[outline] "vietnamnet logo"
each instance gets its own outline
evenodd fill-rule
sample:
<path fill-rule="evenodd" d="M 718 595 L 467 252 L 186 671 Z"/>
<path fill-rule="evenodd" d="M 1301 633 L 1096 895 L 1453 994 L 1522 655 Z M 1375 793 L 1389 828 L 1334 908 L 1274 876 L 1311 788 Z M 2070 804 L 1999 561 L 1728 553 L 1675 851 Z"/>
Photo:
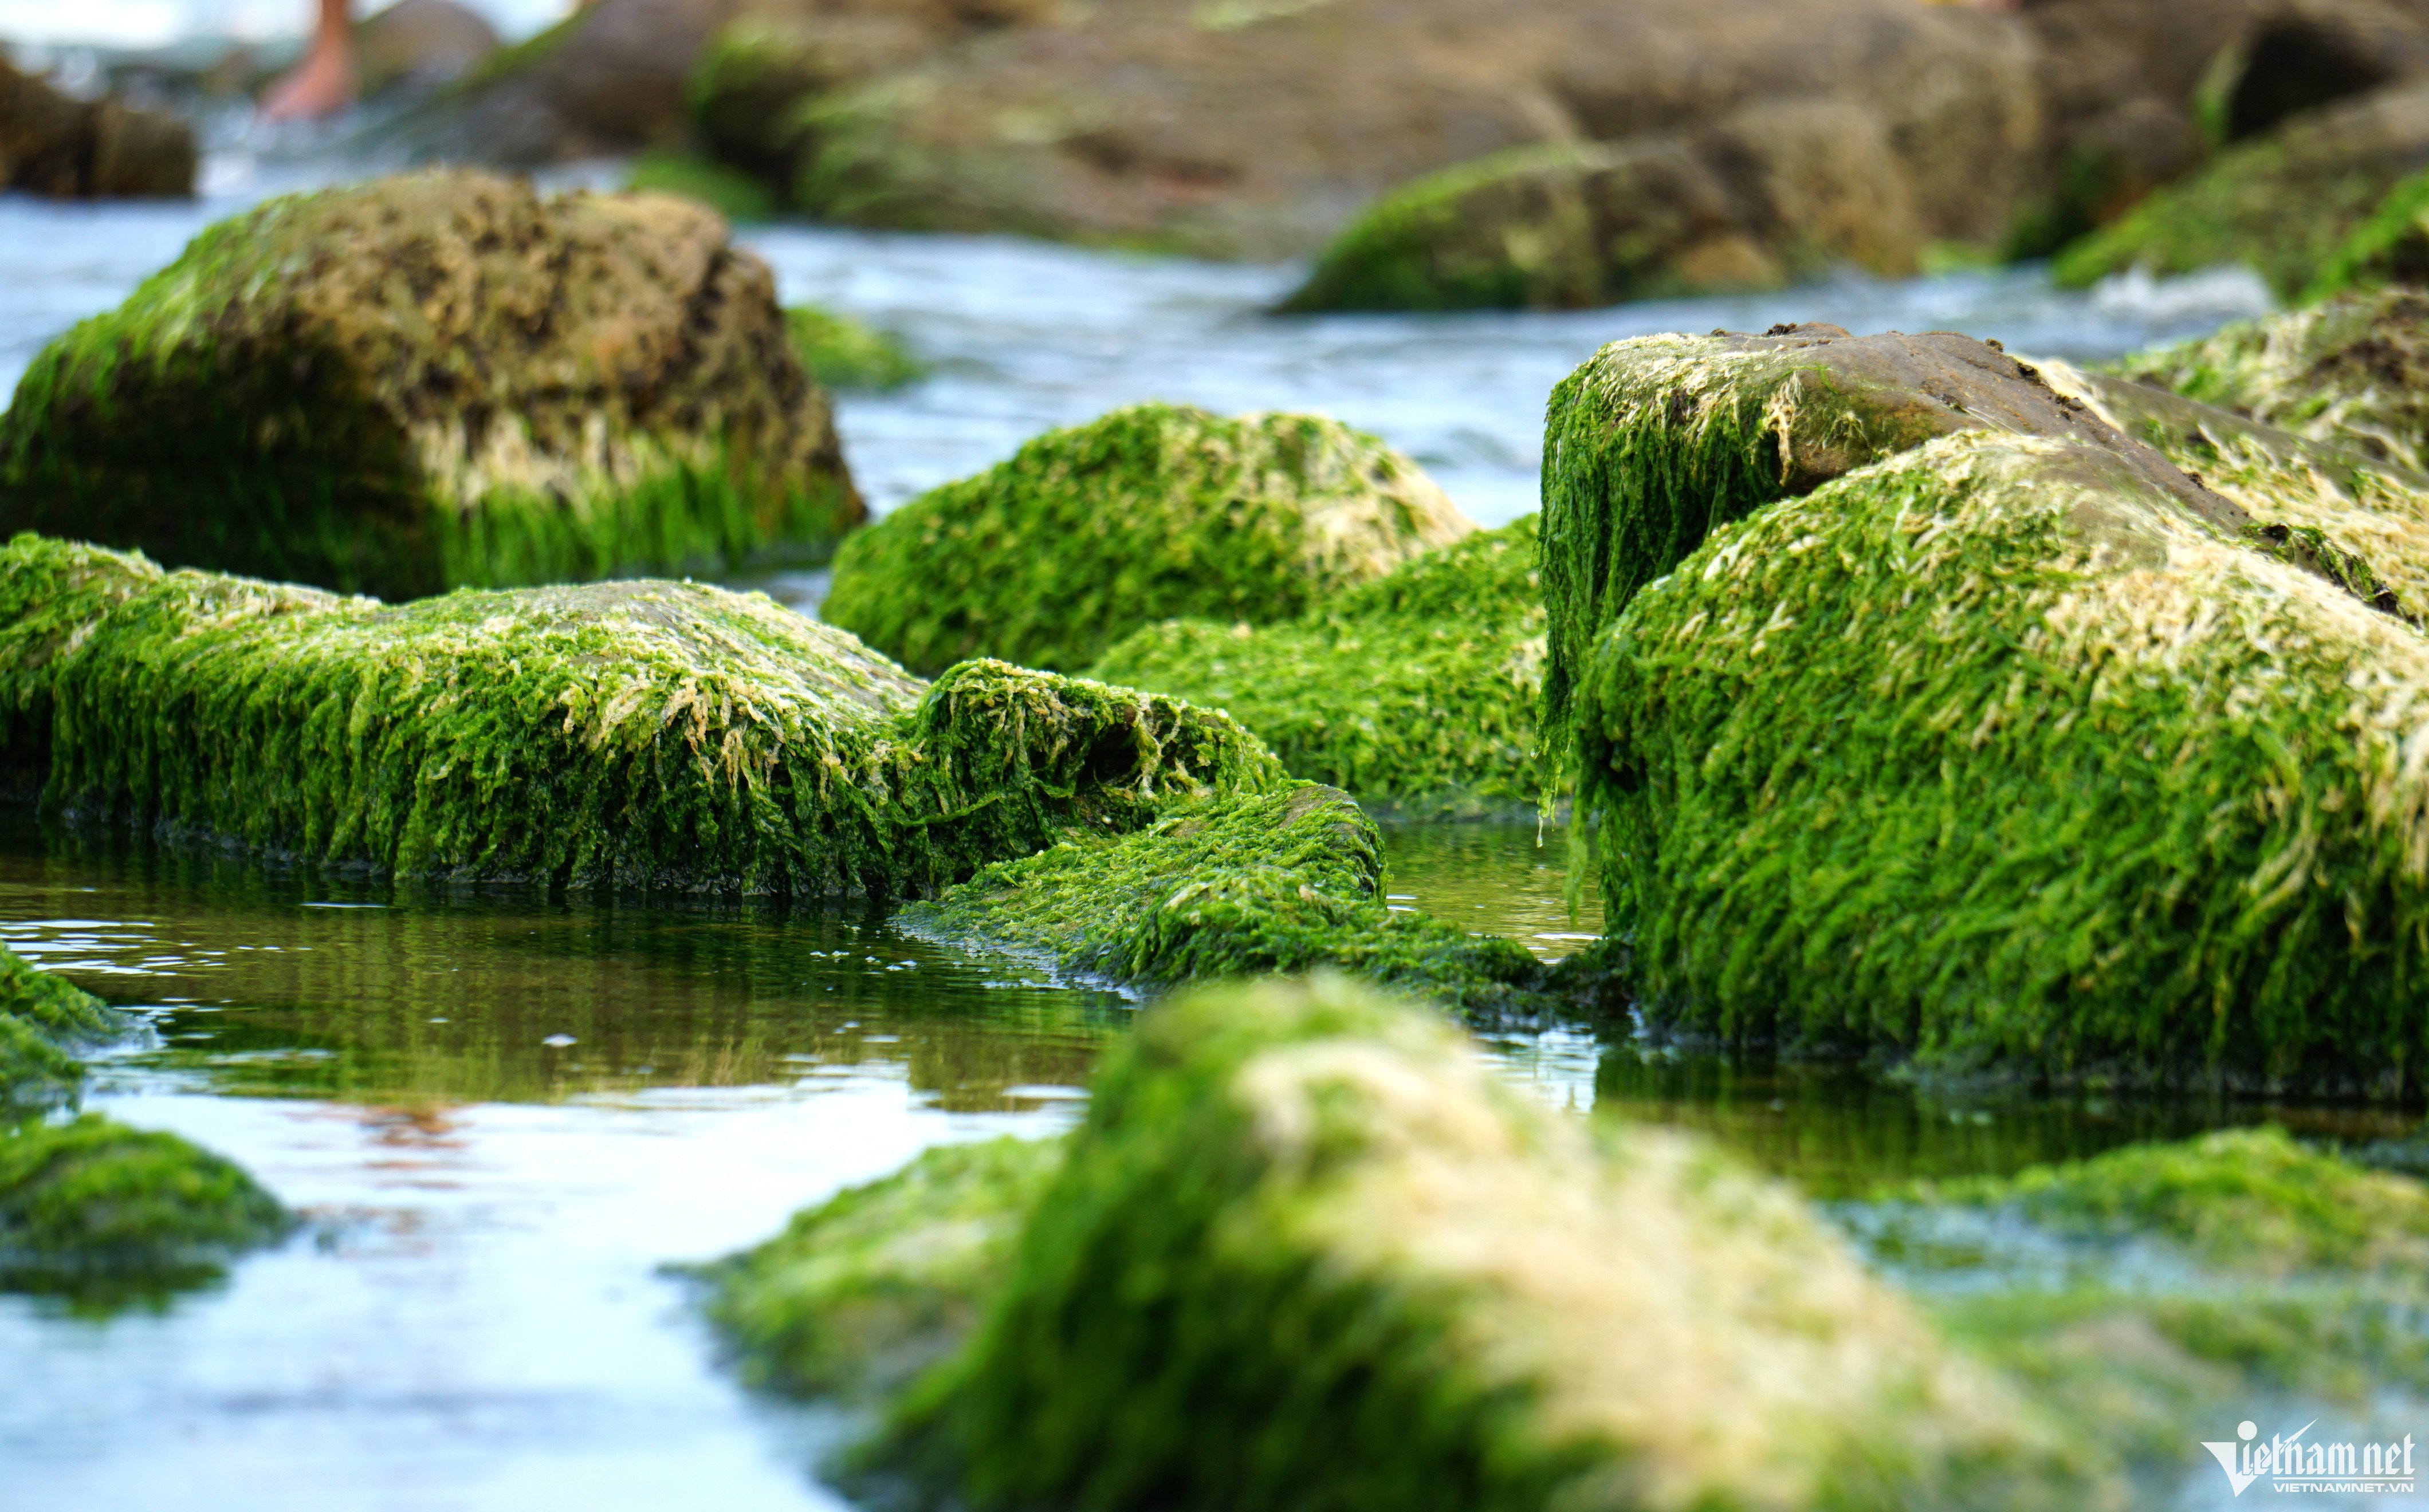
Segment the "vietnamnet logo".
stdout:
<path fill-rule="evenodd" d="M 2301 1441 L 2313 1423 L 2258 1443 L 2256 1423 L 2247 1420 L 2237 1426 L 2238 1440 L 2202 1443 L 2222 1466 L 2237 1498 L 2256 1482 L 2267 1480 L 2275 1492 L 2300 1494 L 2410 1494 L 2416 1490 L 2413 1437 L 2407 1434 L 2400 1443 L 2307 1443 Z"/>

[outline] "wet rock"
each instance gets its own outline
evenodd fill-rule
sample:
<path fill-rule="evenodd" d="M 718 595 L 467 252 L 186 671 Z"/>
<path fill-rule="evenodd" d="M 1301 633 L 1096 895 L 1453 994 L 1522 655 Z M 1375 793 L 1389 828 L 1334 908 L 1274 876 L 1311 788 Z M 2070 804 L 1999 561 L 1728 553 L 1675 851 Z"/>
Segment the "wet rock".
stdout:
<path fill-rule="evenodd" d="M 1598 1137 L 1506 1084 L 1438 1016 L 1327 978 L 1204 990 L 1150 1011 L 1097 1077 L 1086 1120 L 1031 1216 L 967 1345 L 896 1401 L 882 1438 L 857 1459 L 958 1504 L 1516 1506 L 2107 1506 L 2117 1498 L 2030 1406 L 1988 1372 L 1955 1355 L 1794 1197 L 1686 1136 L 1617 1126 Z"/>
<path fill-rule="evenodd" d="M 0 522 L 144 550 L 174 565 L 207 566 L 404 597 L 457 585 L 581 580 L 647 569 L 714 567 L 757 558 L 822 558 L 865 510 L 844 467 L 825 394 L 799 368 L 764 263 L 731 245 L 721 219 L 658 196 L 537 195 L 526 185 L 469 172 L 433 172 L 276 201 L 211 229 L 117 310 L 80 324 L 36 357 L 0 424 Z"/>
<path fill-rule="evenodd" d="M 64 1293 L 106 1307 L 124 1298 L 200 1284 L 218 1276 L 232 1258 L 285 1237 L 295 1222 L 276 1199 L 239 1167 L 172 1134 L 133 1130 L 92 1114 L 63 1126 L 24 1124 L 0 1131 L 0 1290 Z"/>
<path fill-rule="evenodd" d="M 1146 403 L 1032 440 L 1004 464 L 916 498 L 851 538 L 840 552 L 822 616 L 917 670 L 934 670 L 973 654 L 1052 668 L 1081 669 L 1139 625 L 1176 615 L 1268 621 L 1290 616 L 1343 589 L 1372 579 L 1476 529 L 1413 463 L 1376 439 L 1320 416 L 1270 414 L 1224 419 L 1192 407 Z"/>
<path fill-rule="evenodd" d="M 392 90 L 421 94 L 467 75 L 497 52 L 501 41 L 487 20 L 456 0 L 401 0 L 364 20 L 356 28 L 356 63 L 360 91 L 367 99 Z"/>
<path fill-rule="evenodd" d="M 2369 501 L 2275 497 L 2271 519 L 2192 483 L 2157 454 L 1977 347 L 1979 386 L 1889 366 L 1958 355 L 1958 337 L 1881 341 L 1870 371 L 1833 346 L 1801 358 L 1743 337 L 1615 343 L 1554 393 L 1544 534 L 1555 710 L 1576 710 L 1579 811 L 1590 817 L 1611 932 L 1629 936 L 1648 1020 L 1684 1032 L 1906 1053 L 1939 1072 L 2312 1086 L 2393 1096 L 2419 1074 L 2421 1031 L 2400 1012 L 2419 968 L 2402 945 L 2429 909 L 2411 821 L 2429 791 L 2401 754 L 2417 732 L 2429 646 L 2402 606 L 2367 590 L 2421 568 L 2368 556 L 2404 533 L 2355 538 L 2339 522 Z"/>
<path fill-rule="evenodd" d="M 512 592 L 465 591 L 398 607 L 257 581 L 160 569 L 142 558 L 23 534 L 0 551 L 0 757 L 49 812 L 273 856 L 355 864 L 405 879 L 516 879 L 562 887 L 900 896 L 945 887 L 990 862 L 1033 853 L 1071 827 L 1123 833 L 1183 800 L 1262 791 L 1281 780 L 1278 764 L 1230 718 L 1143 693 L 978 661 L 926 685 L 843 633 L 752 596 L 690 583 L 637 582 Z"/>
<path fill-rule="evenodd" d="M 1033 856 L 987 868 L 932 902 L 915 904 L 899 917 L 905 929 L 1048 957 L 1067 969 L 1119 982 L 1161 986 L 1190 980 L 1332 968 L 1419 991 L 1437 1001 L 1480 1012 L 1537 1012 L 1550 1006 L 1547 970 L 1514 942 L 1462 932 L 1419 913 L 1393 911 L 1384 900 L 1381 838 L 1373 821 L 1346 794 L 1297 781 L 1271 792 L 1174 808 L 1152 826 L 1125 836 L 1079 831 Z"/>
<path fill-rule="evenodd" d="M 2429 86 L 2414 81 L 2291 118 L 2276 129 L 2221 154 L 2200 172 L 2152 195 L 2122 219 L 2076 243 L 2058 257 L 2053 271 L 2061 284 L 2081 287 L 2137 266 L 2160 274 L 2184 273 L 2223 264 L 2245 264 L 2261 273 L 2287 299 L 2307 288 L 2397 184 L 2429 165 Z"/>
<path fill-rule="evenodd" d="M 2415 474 L 2414 486 L 2427 486 L 2416 476 L 2429 468 L 2429 288 L 2393 286 L 2330 297 L 2316 304 L 2226 328 L 2210 337 L 2136 355 L 2118 365 L 2123 375 L 2235 413 L 2323 445 L 2349 449 Z"/>
<path fill-rule="evenodd" d="M 1228 712 L 1260 736 L 1293 774 L 1349 791 L 1365 806 L 1427 816 L 1466 816 L 1529 810 L 1543 790 L 1534 760 L 1546 631 L 1533 516 L 1498 530 L 1478 533 L 1329 601 L 1297 619 L 1266 625 L 1192 619 L 1149 624 L 1115 645 L 1090 670 L 1091 677 L 1167 694 Z"/>
<path fill-rule="evenodd" d="M 858 1405 L 883 1404 L 962 1345 L 1000 1284 L 1024 1224 L 1062 1163 L 1064 1141 L 1009 1138 L 931 1149 L 900 1172 L 797 1214 L 780 1236 L 700 1272 L 711 1287 L 708 1316 L 729 1339 L 750 1382 L 797 1394 L 837 1398 Z"/>
<path fill-rule="evenodd" d="M 1878 0 L 1728 0 L 1605 7 L 1562 0 L 1174 4 L 1131 7 L 883 7 L 861 0 L 763 0 L 747 6 L 703 57 L 699 99 L 704 132 L 720 150 L 785 186 L 798 208 L 830 219 L 924 228 L 1022 231 L 1081 240 L 1146 244 L 1220 255 L 1273 256 L 1314 250 L 1363 204 L 1428 173 L 1512 148 L 1704 128 L 1752 104 L 1831 96 L 1869 110 L 1925 234 L 1987 240 L 2001 230 L 2040 127 L 2027 34 L 2012 17 Z"/>
<path fill-rule="evenodd" d="M 594 0 L 546 31 L 490 56 L 470 75 L 408 117 L 394 132 L 400 147 L 443 159 L 524 168 L 607 156 L 679 142 L 686 134 L 686 78 L 708 37 L 735 9 L 734 0 Z"/>
<path fill-rule="evenodd" d="M 78 101 L 0 59 L 0 189 L 15 189 L 56 198 L 187 197 L 192 194 L 198 156 L 190 126 L 172 117 L 129 107 L 114 100 Z"/>
<path fill-rule="evenodd" d="M 1771 288 L 1848 262 L 1891 277 L 1912 274 L 1923 238 L 1909 181 L 1875 113 L 1844 100 L 1818 99 L 1746 106 L 1694 136 L 1655 135 L 1605 144 L 1562 143 L 1523 148 L 1418 179 L 1366 209 L 1326 251 L 1307 282 L 1285 302 L 1285 309 L 1570 306 Z"/>

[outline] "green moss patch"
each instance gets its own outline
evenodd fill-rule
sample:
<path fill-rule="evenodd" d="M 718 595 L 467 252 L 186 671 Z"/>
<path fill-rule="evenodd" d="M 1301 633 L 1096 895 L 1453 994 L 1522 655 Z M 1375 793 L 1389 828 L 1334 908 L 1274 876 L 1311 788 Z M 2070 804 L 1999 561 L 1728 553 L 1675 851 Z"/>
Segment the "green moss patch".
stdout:
<path fill-rule="evenodd" d="M 1272 625 L 1175 619 L 1141 629 L 1105 652 L 1089 675 L 1226 710 L 1259 735 L 1294 775 L 1349 791 L 1365 806 L 1428 816 L 1463 816 L 1512 811 L 1533 802 L 1539 788 L 1534 764 L 1546 624 L 1537 569 L 1536 519 L 1530 517 L 1496 531 L 1482 532 L 1339 596 L 1301 618 Z"/>
<path fill-rule="evenodd" d="M 635 160 L 627 174 L 625 187 L 632 190 L 675 195 L 700 203 L 734 223 L 761 222 L 774 219 L 779 207 L 774 194 L 761 180 L 731 166 L 682 150 L 662 148 L 645 152 Z M 826 381 L 813 370 L 812 377 Z"/>
<path fill-rule="evenodd" d="M 1614 1128 L 1606 1143 L 1502 1082 L 1438 1016 L 1326 978 L 1206 990 L 1151 1011 L 1099 1075 L 1087 1118 L 1021 1234 L 1006 1277 L 966 1350 L 913 1386 L 861 1462 L 965 1504 L 1198 1507 L 1899 1506 L 2105 1505 L 2105 1488 L 2000 1381 L 1950 1352 L 1793 1197 L 1694 1141 L 1660 1130 Z"/>
<path fill-rule="evenodd" d="M 2406 1005 L 2429 983 L 2429 864 L 2416 838 L 2429 790 L 2410 758 L 2429 649 L 2415 627 L 2255 545 L 2199 501 L 2162 488 L 2118 448 L 1984 431 L 1935 439 L 1725 527 L 1633 598 L 1596 646 L 1579 689 L 1580 812 L 1593 814 L 1610 927 L 1629 941 L 1651 1022 L 1694 1033 L 1886 1050 L 1938 1069 L 2128 1080 L 2218 1080 L 2391 1094 L 2417 1084 L 2429 1044 Z"/>
<path fill-rule="evenodd" d="M 2393 283 L 2417 287 L 2429 286 L 2429 170 L 2400 182 L 2322 271 L 2304 297 L 2311 303 L 2349 289 L 2377 288 Z"/>
<path fill-rule="evenodd" d="M 470 172 L 432 172 L 272 201 L 207 230 L 117 309 L 81 323 L 37 355 L 0 424 L 0 529 L 35 529 L 146 551 L 165 561 L 410 598 L 450 587 L 565 581 L 787 556 L 821 560 L 864 510 L 845 470 L 825 398 L 793 355 L 766 266 L 731 245 L 721 218 L 662 195 L 539 197 L 526 185 Z"/>
<path fill-rule="evenodd" d="M 2243 264 L 2261 273 L 2283 298 L 2293 299 L 2308 288 L 2399 184 L 2429 164 L 2429 97 L 2413 90 L 2384 92 L 2297 117 L 2271 135 L 2230 147 L 2191 176 L 2158 189 L 2123 216 L 2069 246 L 2056 260 L 2053 272 L 2061 285 L 2079 288 L 2137 267 L 2160 274 L 2183 274 L 2224 264 Z"/>
<path fill-rule="evenodd" d="M 74 1052 L 118 1036 L 124 1027 L 122 1018 L 99 1000 L 59 977 L 37 969 L 5 946 L 0 946 L 0 1119 L 13 1108 L 44 1107 L 70 1100 L 80 1087 L 85 1072 Z"/>
<path fill-rule="evenodd" d="M 893 337 L 850 319 L 810 306 L 794 306 L 785 311 L 788 336 L 803 367 L 813 379 L 832 389 L 884 390 L 901 387 L 925 375 L 926 368 Z"/>
<path fill-rule="evenodd" d="M 640 582 L 511 592 L 465 591 L 401 606 L 192 571 L 165 573 L 143 558 L 23 535 L 0 550 L 0 764 L 51 811 L 303 860 L 360 863 L 397 877 L 782 894 L 916 895 L 961 879 L 986 863 L 1037 851 L 1067 828 L 1124 832 L 1182 799 L 1264 790 L 1281 778 L 1274 759 L 1230 718 L 1152 695 L 981 661 L 927 686 L 843 633 L 753 596 L 687 583 Z"/>
<path fill-rule="evenodd" d="M 2180 1143 L 2131 1145 L 2088 1160 L 2031 1168 L 2008 1179 L 1941 1183 L 1920 1192 L 1924 1201 L 2008 1208 L 2044 1226 L 2107 1239 L 2162 1238 L 2183 1245 L 2208 1267 L 2272 1277 L 2317 1270 L 2400 1273 L 2429 1280 L 2429 1188 L 2409 1177 L 2363 1168 L 2301 1146 L 2275 1126 L 2218 1132 Z"/>
<path fill-rule="evenodd" d="M 1128 836 L 1076 834 L 1035 855 L 997 865 L 900 917 L 905 928 L 975 938 L 1044 955 L 1065 967 L 1126 982 L 1164 985 L 1193 979 L 1337 967 L 1374 979 L 1419 988 L 1442 1001 L 1480 1009 L 1537 1009 L 1547 970 L 1512 941 L 1463 933 L 1418 913 L 1393 911 L 1384 898 L 1381 839 L 1373 822 L 1345 794 L 1300 781 L 1257 797 L 1182 807 Z"/>
<path fill-rule="evenodd" d="M 920 496 L 852 537 L 839 553 L 823 616 L 923 673 L 978 654 L 1056 669 L 1085 668 L 1118 639 L 1146 623 L 1178 616 L 1257 622 L 1286 619 L 1475 529 L 1413 463 L 1376 439 L 1317 416 L 1269 414 L 1225 419 L 1193 408 L 1148 403 L 1031 440 L 1004 464 Z"/>
<path fill-rule="evenodd" d="M 2306 307 L 2228 327 L 2209 337 L 2134 355 L 2116 366 L 2121 374 L 2239 414 L 2318 443 L 2350 449 L 2418 474 L 2429 468 L 2429 290 L 2390 285 L 2340 294 Z"/>
<path fill-rule="evenodd" d="M 708 1315 L 734 1348 L 748 1380 L 792 1392 L 869 1404 L 886 1400 L 962 1344 L 1007 1270 L 1019 1230 L 1062 1160 L 1063 1142 L 1006 1139 L 932 1149 L 891 1175 L 799 1213 L 775 1239 L 702 1271 L 712 1286 Z"/>
<path fill-rule="evenodd" d="M 240 1168 L 171 1134 L 136 1131 L 91 1114 L 61 1126 L 29 1124 L 0 1131 L 0 1288 L 101 1294 L 189 1285 L 218 1274 L 232 1257 L 284 1237 L 294 1222 L 278 1202 Z"/>

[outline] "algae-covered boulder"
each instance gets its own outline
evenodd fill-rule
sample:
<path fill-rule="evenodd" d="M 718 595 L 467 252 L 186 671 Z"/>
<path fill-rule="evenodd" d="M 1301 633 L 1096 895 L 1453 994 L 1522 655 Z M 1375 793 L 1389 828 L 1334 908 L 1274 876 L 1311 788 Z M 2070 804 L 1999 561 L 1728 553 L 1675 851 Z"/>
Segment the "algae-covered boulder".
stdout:
<path fill-rule="evenodd" d="M 1123 635 L 1149 621 L 1184 615 L 1257 622 L 1288 617 L 1476 529 L 1413 463 L 1380 441 L 1320 416 L 1266 414 L 1227 419 L 1194 408 L 1146 403 L 1033 440 L 994 468 L 925 493 L 851 538 L 839 553 L 822 616 L 917 671 L 930 672 L 977 654 L 1055 669 L 1082 669 Z"/>
<path fill-rule="evenodd" d="M 802 1211 L 776 1238 L 702 1271 L 711 1285 L 708 1316 L 730 1339 L 751 1383 L 864 1404 L 882 1403 L 961 1345 L 1000 1282 L 1024 1223 L 1062 1161 L 1063 1142 L 1007 1138 L 930 1150 L 895 1174 Z"/>
<path fill-rule="evenodd" d="M 1438 1000 L 1474 1010 L 1533 1012 L 1546 1007 L 1547 970 L 1513 941 L 1468 933 L 1385 902 L 1382 843 L 1375 823 L 1346 794 L 1312 783 L 1293 782 L 1271 793 L 1177 806 L 1151 826 L 1124 836 L 1078 831 L 1034 855 L 1000 863 L 899 916 L 903 928 L 1044 956 L 1064 967 L 1122 982 L 1150 985 L 1330 967 L 1423 991 Z"/>
<path fill-rule="evenodd" d="M 2429 86 L 2414 81 L 2294 117 L 2270 134 L 2238 143 L 2197 173 L 2150 195 L 2129 213 L 2066 249 L 2053 266 L 2059 283 L 2079 287 L 2137 267 L 2160 274 L 2189 273 L 2217 265 L 2243 264 L 2261 273 L 2284 298 L 2292 299 L 2307 288 L 2398 184 L 2429 165 Z"/>
<path fill-rule="evenodd" d="M 2305 307 L 2227 327 L 2212 336 L 2138 354 L 2116 365 L 2122 374 L 2239 414 L 2313 441 L 2355 450 L 2417 472 L 2429 468 L 2429 288 L 2391 285 L 2338 294 Z"/>
<path fill-rule="evenodd" d="M 1382 197 L 1336 238 L 1283 307 L 1291 310 L 1568 306 L 1772 288 L 1848 262 L 1890 277 L 1912 274 L 1924 238 L 1911 186 L 1875 112 L 1846 100 L 1826 98 L 1751 104 L 1694 134 L 1651 134 L 1603 143 L 1551 142 L 1519 148 L 1429 174 Z"/>
<path fill-rule="evenodd" d="M 26 1124 L 0 1130 L 0 1289 L 107 1294 L 189 1285 L 215 1276 L 233 1257 L 284 1237 L 295 1222 L 276 1199 L 239 1167 L 172 1134 L 135 1130 L 90 1114 L 63 1126 Z"/>
<path fill-rule="evenodd" d="M 1365 805 L 1436 817 L 1507 812 L 1534 802 L 1541 789 L 1534 766 L 1546 621 L 1537 566 L 1536 519 L 1530 516 L 1501 529 L 1474 534 L 1330 600 L 1298 619 L 1260 626 L 1189 618 L 1147 626 L 1113 647 L 1090 670 L 1091 677 L 1165 693 L 1228 712 L 1257 734 L 1294 775 L 1347 790 Z"/>
<path fill-rule="evenodd" d="M 120 1017 L 101 1001 L 57 976 L 38 970 L 6 946 L 0 946 L 0 1118 L 13 1107 L 43 1106 L 71 1099 L 82 1083 L 85 1070 L 74 1052 L 117 1036 L 124 1027 Z"/>
<path fill-rule="evenodd" d="M 1097 1077 L 1086 1120 L 1023 1230 L 1016 1252 L 967 1348 L 912 1387 L 861 1461 L 969 1506 L 1538 1508 L 2103 1506 L 2115 1501 L 2023 1400 L 1950 1350 L 1794 1197 L 1689 1137 L 1632 1126 L 1595 1134 L 1505 1083 L 1436 1015 L 1324 977 L 1203 991 L 1150 1011 Z"/>
<path fill-rule="evenodd" d="M 864 511 L 844 468 L 825 398 L 794 357 L 766 266 L 730 244 L 722 220 L 670 197 L 574 193 L 544 199 L 526 185 L 470 172 L 430 172 L 273 201 L 211 228 L 117 309 L 81 323 L 37 356 L 0 423 L 0 526 L 74 535 L 194 565 L 408 598 L 459 584 L 506 585 L 825 553 Z"/>
<path fill-rule="evenodd" d="M 2375 288 L 2390 283 L 2429 288 L 2429 170 L 2398 184 L 2332 258 L 2306 293 L 2306 300 L 2320 300 L 2346 290 Z"/>
<path fill-rule="evenodd" d="M 964 665 L 930 687 L 842 633 L 752 596 L 688 583 L 643 582 L 507 592 L 467 590 L 402 606 L 188 570 L 168 574 L 140 557 L 23 534 L 0 551 L 0 762 L 18 791 L 54 811 L 300 859 L 359 863 L 398 877 L 521 879 L 556 885 L 898 895 L 946 885 L 988 862 L 1032 853 L 1071 825 L 1124 831 L 1179 799 L 1262 790 L 1281 776 L 1273 758 L 1228 717 L 1148 694 L 985 662 Z"/>
<path fill-rule="evenodd" d="M 2188 479 L 2074 401 L 2062 426 L 2017 424 L 1948 384 L 1860 386 L 1859 364 L 1826 349 L 1799 371 L 1743 337 L 1615 343 L 1555 392 L 1545 523 L 1554 679 L 1574 675 L 1580 812 L 1591 814 L 1611 932 L 1628 940 L 1650 1021 L 1692 1032 L 1898 1050 L 1942 1069 L 2320 1086 L 2392 1094 L 2419 1078 L 2424 1027 L 2407 1011 L 2425 962 L 2412 944 L 2429 903 L 2418 836 L 2429 789 L 2412 762 L 2429 648 L 2356 539 L 2307 497 L 2283 497 L 2261 518 Z"/>

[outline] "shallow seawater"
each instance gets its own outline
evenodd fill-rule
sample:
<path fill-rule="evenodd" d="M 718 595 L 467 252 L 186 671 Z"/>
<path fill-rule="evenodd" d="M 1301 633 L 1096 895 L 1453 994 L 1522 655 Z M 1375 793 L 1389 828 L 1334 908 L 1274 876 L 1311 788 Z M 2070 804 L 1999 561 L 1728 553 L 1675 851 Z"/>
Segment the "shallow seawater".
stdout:
<path fill-rule="evenodd" d="M 662 1265 L 716 1256 L 770 1234 L 791 1211 L 945 1141 L 1068 1127 L 1096 1059 L 1136 1011 L 1133 998 L 906 936 L 855 910 L 551 900 L 529 893 L 421 893 L 0 822 L 0 938 L 146 1018 L 151 1038 L 105 1060 L 89 1103 L 138 1126 L 174 1128 L 240 1160 L 311 1221 L 296 1239 L 206 1290 L 105 1319 L 0 1296 L 0 1508 L 778 1508 L 837 1505 L 806 1471 L 826 1422 L 740 1390 Z M 1477 519 L 1498 524 L 1533 507 L 1543 399 L 1551 383 L 1609 338 L 1826 319 L 1857 330 L 1960 328 L 2026 352 L 2098 358 L 2257 311 L 2266 296 L 2236 273 L 2062 294 L 2032 269 L 1887 283 L 1854 277 L 1776 295 L 1568 313 L 1277 320 L 1263 314 L 1297 271 L 1136 258 L 997 238 L 923 238 L 774 225 L 747 230 L 792 300 L 815 300 L 899 332 L 935 370 L 895 395 L 845 397 L 838 414 L 852 468 L 879 509 L 1004 456 L 1031 435 L 1139 399 L 1330 411 L 1414 452 Z M 1485 1037 L 1501 1071 L 1560 1107 L 1696 1126 L 1826 1196 L 1914 1175 L 1981 1173 L 2257 1117 L 2351 1141 L 2404 1133 L 2407 1118 L 2192 1100 L 1953 1100 L 1838 1072 L 1648 1053 L 1620 1026 L 1575 1023 Z M 326 161 L 266 170 L 222 158 L 198 205 L 62 205 L 0 195 L 0 388 L 68 323 L 114 305 L 203 226 L 269 193 L 341 174 Z M 1387 826 L 1392 901 L 1559 958 L 1600 929 L 1598 901 L 1564 898 L 1565 835 L 1526 823 Z M 823 572 L 742 579 L 805 608 L 824 595 Z"/>

